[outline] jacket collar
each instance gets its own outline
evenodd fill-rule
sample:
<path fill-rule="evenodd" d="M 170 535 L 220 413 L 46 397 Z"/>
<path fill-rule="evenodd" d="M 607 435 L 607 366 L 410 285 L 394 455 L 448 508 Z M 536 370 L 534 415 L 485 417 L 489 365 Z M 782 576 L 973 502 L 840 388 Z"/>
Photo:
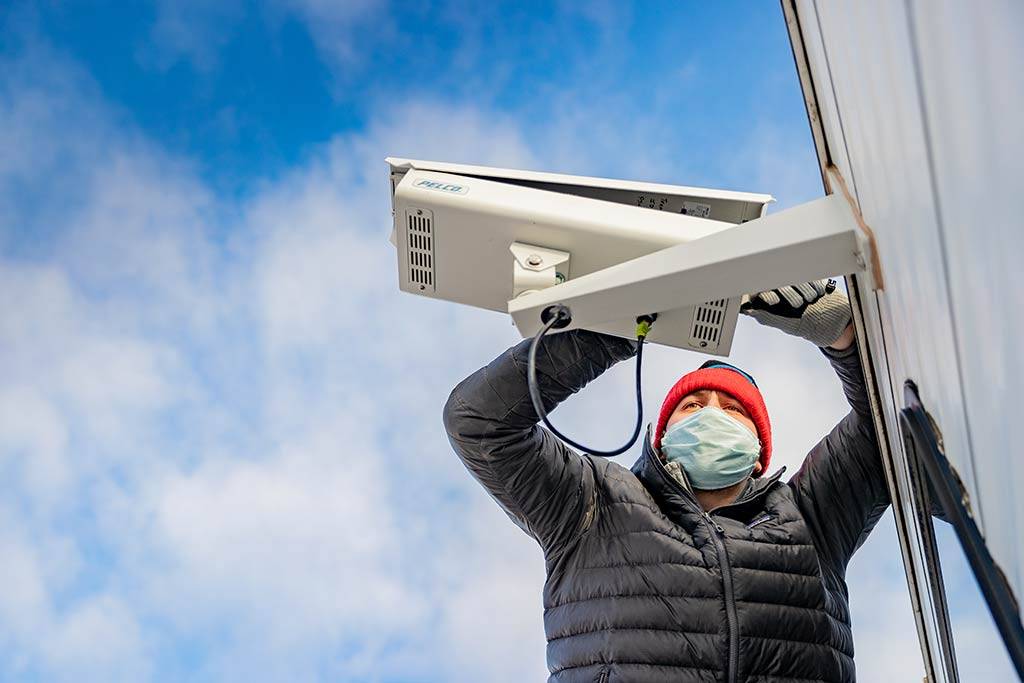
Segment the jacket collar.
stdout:
<path fill-rule="evenodd" d="M 665 467 L 658 453 L 654 450 L 651 440 L 651 425 L 648 425 L 641 455 L 631 468 L 632 473 L 637 477 L 665 513 L 702 512 L 694 495 L 671 476 Z M 770 476 L 752 479 L 744 493 L 733 503 L 726 507 L 741 505 L 759 497 L 777 482 L 785 471 L 785 466 Z"/>

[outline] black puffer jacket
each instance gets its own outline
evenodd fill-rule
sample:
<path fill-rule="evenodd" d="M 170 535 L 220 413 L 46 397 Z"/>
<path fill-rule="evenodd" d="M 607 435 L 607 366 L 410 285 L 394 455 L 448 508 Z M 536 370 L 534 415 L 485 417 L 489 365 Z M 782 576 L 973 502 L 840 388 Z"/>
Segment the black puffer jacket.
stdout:
<path fill-rule="evenodd" d="M 526 376 L 527 339 L 457 385 L 444 409 L 444 421 L 452 444 L 466 465 L 515 522 L 540 543 L 545 553 L 547 576 L 543 594 L 549 683 L 692 682 L 848 683 L 855 679 L 845 567 L 889 503 L 856 349 L 826 353 L 839 376 L 853 409 L 811 452 L 798 473 L 786 484 L 780 472 L 753 481 L 736 503 L 705 514 L 690 493 L 670 476 L 646 439 L 641 457 L 630 471 L 609 460 L 577 454 L 540 426 L 528 395 Z M 635 354 L 635 342 L 583 330 L 547 336 L 538 355 L 538 377 L 549 410 L 611 366 Z"/>

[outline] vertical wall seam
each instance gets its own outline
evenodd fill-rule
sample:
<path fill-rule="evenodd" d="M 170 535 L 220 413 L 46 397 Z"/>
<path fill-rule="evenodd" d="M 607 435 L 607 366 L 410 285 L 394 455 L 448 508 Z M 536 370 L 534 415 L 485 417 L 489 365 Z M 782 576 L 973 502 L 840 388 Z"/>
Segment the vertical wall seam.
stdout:
<path fill-rule="evenodd" d="M 843 144 L 847 162 L 849 166 L 848 171 L 853 194 L 856 199 L 858 207 L 860 207 L 859 195 L 855 172 L 847 141 L 847 137 L 835 85 L 835 78 L 832 71 L 828 48 L 825 41 L 825 33 L 822 26 L 817 0 L 813 0 L 815 19 L 822 42 L 822 53 L 824 57 L 826 70 L 829 78 L 829 85 L 832 92 L 832 100 L 835 104 L 835 111 L 839 126 L 839 132 Z"/>
<path fill-rule="evenodd" d="M 974 487 L 974 493 L 978 493 L 978 480 L 974 455 L 975 450 L 969 417 L 963 395 L 965 388 L 961 353 L 962 347 L 955 307 L 952 300 L 952 286 L 945 225 L 932 147 L 932 133 L 924 96 L 924 89 L 918 39 L 911 0 L 905 0 L 908 34 L 910 40 L 911 58 L 917 90 L 917 97 L 924 138 L 929 185 L 932 195 L 939 238 L 938 242 L 947 284 L 947 304 L 952 327 L 953 344 L 956 355 L 956 367 L 961 396 L 961 406 L 970 455 L 968 462 Z M 978 504 L 973 511 L 981 529 L 985 528 L 983 510 Z"/>

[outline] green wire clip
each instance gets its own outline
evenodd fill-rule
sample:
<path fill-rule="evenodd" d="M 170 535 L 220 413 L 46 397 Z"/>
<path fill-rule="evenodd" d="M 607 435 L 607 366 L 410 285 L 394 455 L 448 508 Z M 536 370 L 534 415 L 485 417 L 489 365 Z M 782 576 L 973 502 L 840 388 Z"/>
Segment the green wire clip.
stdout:
<path fill-rule="evenodd" d="M 637 318 L 636 336 L 639 338 L 646 338 L 653 324 L 657 317 L 657 314 L 652 314 L 650 315 L 644 315 Z"/>

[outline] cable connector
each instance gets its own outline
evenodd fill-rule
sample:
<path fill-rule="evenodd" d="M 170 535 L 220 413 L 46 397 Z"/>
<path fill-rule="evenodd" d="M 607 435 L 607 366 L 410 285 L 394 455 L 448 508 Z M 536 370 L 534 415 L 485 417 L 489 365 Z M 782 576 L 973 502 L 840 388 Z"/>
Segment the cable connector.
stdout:
<path fill-rule="evenodd" d="M 561 304 L 554 304 L 545 308 L 541 313 L 541 322 L 545 325 L 554 318 L 555 322 L 550 326 L 555 329 L 560 329 L 568 326 L 572 321 L 571 309 Z"/>
<path fill-rule="evenodd" d="M 642 315 L 636 318 L 637 327 L 636 328 L 636 336 L 640 339 L 644 339 L 648 335 L 651 328 L 658 317 L 656 313 L 652 314 Z"/>

